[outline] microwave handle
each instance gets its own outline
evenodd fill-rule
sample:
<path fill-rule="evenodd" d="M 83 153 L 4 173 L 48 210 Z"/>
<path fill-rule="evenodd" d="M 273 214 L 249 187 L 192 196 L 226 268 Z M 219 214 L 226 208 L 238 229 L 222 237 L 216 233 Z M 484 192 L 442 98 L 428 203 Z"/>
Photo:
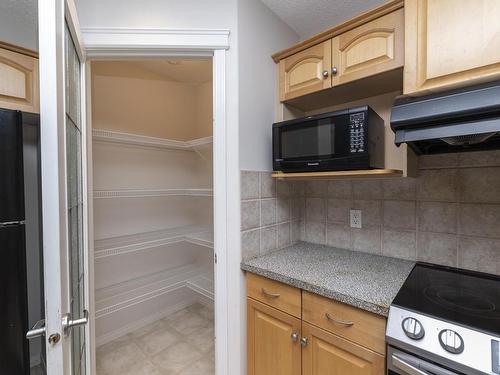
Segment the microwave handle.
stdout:
<path fill-rule="evenodd" d="M 415 363 L 411 363 L 407 360 L 404 359 L 402 355 L 392 354 L 392 362 L 393 366 L 405 372 L 405 374 L 412 375 L 459 375 L 456 373 L 448 370 L 429 363 L 420 360 L 415 358 L 411 362 L 417 361 L 418 365 Z"/>

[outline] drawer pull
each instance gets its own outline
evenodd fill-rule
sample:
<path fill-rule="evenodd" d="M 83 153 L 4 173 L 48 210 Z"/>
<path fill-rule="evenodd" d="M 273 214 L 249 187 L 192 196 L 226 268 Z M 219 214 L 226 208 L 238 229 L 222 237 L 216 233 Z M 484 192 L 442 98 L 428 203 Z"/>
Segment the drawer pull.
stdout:
<path fill-rule="evenodd" d="M 291 338 L 293 342 L 297 342 L 299 339 L 299 334 L 297 332 L 293 332 L 291 335 Z"/>
<path fill-rule="evenodd" d="M 261 290 L 264 295 L 271 298 L 276 298 L 280 297 L 280 294 L 276 293 L 271 293 L 267 291 L 263 288 Z"/>
<path fill-rule="evenodd" d="M 345 326 L 349 326 L 349 327 L 354 325 L 354 322 L 350 321 L 339 320 L 334 318 L 327 312 L 326 314 L 325 312 L 325 316 L 328 321 L 333 323 L 337 323 Z"/>

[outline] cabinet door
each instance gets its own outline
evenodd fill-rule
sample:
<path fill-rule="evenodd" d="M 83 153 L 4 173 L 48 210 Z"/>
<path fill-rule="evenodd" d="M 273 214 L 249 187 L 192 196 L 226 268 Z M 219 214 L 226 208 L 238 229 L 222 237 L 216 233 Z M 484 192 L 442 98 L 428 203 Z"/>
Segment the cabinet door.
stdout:
<path fill-rule="evenodd" d="M 404 93 L 408 94 L 421 91 L 426 92 L 459 87 L 500 78 L 500 0 L 405 0 L 405 58 Z"/>
<path fill-rule="evenodd" d="M 332 85 L 335 86 L 402 67 L 404 63 L 404 9 L 399 9 L 333 38 L 332 43 Z"/>
<path fill-rule="evenodd" d="M 248 348 L 248 375 L 301 375 L 301 348 L 299 343 L 300 339 L 300 330 L 301 324 L 300 320 L 278 310 L 248 298 L 247 300 Z"/>
<path fill-rule="evenodd" d="M 38 60 L 32 57 L 0 48 L 0 108 L 4 108 L 24 111 L 26 112 L 39 113 L 38 61 Z"/>
<path fill-rule="evenodd" d="M 383 356 L 361 346 L 328 332 L 304 322 L 302 328 L 302 336 L 307 339 L 307 343 L 304 347 L 302 353 L 303 357 L 302 362 L 303 368 L 302 375 L 383 375 L 385 368 L 385 360 Z"/>
<path fill-rule="evenodd" d="M 331 87 L 331 78 L 330 74 L 331 64 L 331 39 L 297 53 L 280 61 L 279 66 L 280 96 L 280 100 L 283 101 Z"/>

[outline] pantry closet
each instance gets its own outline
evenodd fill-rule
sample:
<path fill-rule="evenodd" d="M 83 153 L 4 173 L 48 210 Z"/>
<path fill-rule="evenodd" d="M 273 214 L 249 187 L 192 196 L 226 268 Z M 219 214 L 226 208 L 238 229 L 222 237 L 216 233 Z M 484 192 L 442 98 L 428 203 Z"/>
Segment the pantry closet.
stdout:
<path fill-rule="evenodd" d="M 91 65 L 93 192 L 95 329 L 97 347 L 97 374 L 125 373 L 119 366 L 131 368 L 146 357 L 146 363 L 160 373 L 186 368 L 201 360 L 211 362 L 197 367 L 209 369 L 213 364 L 213 302 L 214 298 L 212 152 L 212 60 L 195 59 L 187 60 L 171 59 L 136 61 L 94 61 Z M 134 344 L 141 352 L 137 358 L 116 358 L 121 346 Z M 169 354 L 168 349 L 180 343 L 194 352 L 186 356 L 178 351 Z M 157 332 L 165 329 L 173 332 Z"/>

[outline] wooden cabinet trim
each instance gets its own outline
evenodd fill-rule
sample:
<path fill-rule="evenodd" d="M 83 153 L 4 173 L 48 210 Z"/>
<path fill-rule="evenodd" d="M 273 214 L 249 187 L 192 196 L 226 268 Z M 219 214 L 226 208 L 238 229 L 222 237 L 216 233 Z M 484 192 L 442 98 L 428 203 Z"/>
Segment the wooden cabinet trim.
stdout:
<path fill-rule="evenodd" d="M 343 368 L 339 368 L 343 364 L 337 363 L 336 369 L 339 374 L 362 375 L 360 374 L 379 375 L 383 375 L 385 368 L 385 356 L 365 348 L 359 345 L 334 334 L 316 327 L 303 321 L 302 326 L 302 335 L 308 339 L 308 344 L 302 349 L 302 375 L 321 375 L 327 373 L 331 373 L 330 367 L 320 367 L 323 366 L 328 366 L 328 361 L 319 361 L 319 354 L 314 352 L 316 341 L 318 339 L 325 343 L 337 348 L 344 353 L 338 354 L 343 360 L 348 361 L 347 353 L 358 360 L 356 364 L 360 367 L 359 360 L 364 361 L 370 370 L 363 368 L 358 372 L 354 373 L 349 371 L 351 369 Z M 314 362 L 316 359 L 317 363 Z"/>
<path fill-rule="evenodd" d="M 291 47 L 276 53 L 271 56 L 276 63 L 285 58 L 293 55 L 310 47 L 341 34 L 353 29 L 365 23 L 378 18 L 404 7 L 404 0 L 392 0 L 378 7 L 363 13 L 347 21 L 333 27 Z"/>
<path fill-rule="evenodd" d="M 302 305 L 301 290 L 297 288 L 263 277 L 251 273 L 247 273 L 247 296 L 267 305 L 271 306 L 298 318 L 301 318 L 302 314 Z M 279 294 L 279 297 L 273 297 L 272 294 Z"/>
<path fill-rule="evenodd" d="M 247 345 L 248 354 L 247 365 L 248 375 L 276 375 L 273 373 L 267 372 L 263 373 L 262 371 L 258 372 L 255 365 L 257 360 L 256 355 L 256 340 L 255 313 L 259 312 L 276 319 L 291 327 L 289 334 L 285 339 L 289 341 L 290 348 L 292 351 L 292 363 L 289 363 L 289 368 L 284 369 L 283 374 L 294 375 L 301 375 L 301 348 L 300 344 L 301 330 L 301 320 L 250 298 L 247 298 Z M 294 342 L 291 336 L 293 332 L 297 332 L 300 339 Z M 275 360 L 279 363 L 279 357 Z M 282 345 L 276 345 L 281 347 L 282 350 Z"/>
<path fill-rule="evenodd" d="M 14 52 L 18 53 L 38 59 L 39 55 L 38 56 L 38 52 L 23 47 L 8 43 L 9 42 L 0 41 L 0 49 L 5 49 Z"/>

